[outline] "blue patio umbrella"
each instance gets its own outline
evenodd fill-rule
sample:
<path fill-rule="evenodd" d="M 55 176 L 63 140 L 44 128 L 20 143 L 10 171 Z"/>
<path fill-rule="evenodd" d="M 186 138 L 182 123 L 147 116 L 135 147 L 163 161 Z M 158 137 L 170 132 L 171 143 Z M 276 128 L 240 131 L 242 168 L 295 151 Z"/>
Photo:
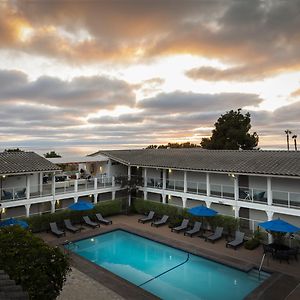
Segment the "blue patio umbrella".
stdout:
<path fill-rule="evenodd" d="M 27 222 L 21 220 L 13 219 L 15 218 L 11 218 L 6 220 L 5 220 L 1 222 L 0 223 L 0 227 L 4 227 L 18 225 L 22 227 L 23 228 L 28 228 L 29 226 Z"/>
<path fill-rule="evenodd" d="M 83 211 L 90 210 L 94 208 L 94 205 L 91 203 L 86 201 L 80 200 L 78 202 L 71 204 L 68 208 L 75 211 Z"/>
<path fill-rule="evenodd" d="M 195 215 L 195 216 L 210 217 L 214 216 L 218 214 L 218 212 L 205 206 L 201 205 L 192 208 L 188 210 L 189 213 Z"/>
<path fill-rule="evenodd" d="M 300 231 L 300 228 L 297 227 L 283 220 L 279 219 L 275 219 L 275 220 L 268 221 L 257 224 L 262 227 L 268 231 L 277 232 L 289 233 L 293 233 L 299 231 Z"/>

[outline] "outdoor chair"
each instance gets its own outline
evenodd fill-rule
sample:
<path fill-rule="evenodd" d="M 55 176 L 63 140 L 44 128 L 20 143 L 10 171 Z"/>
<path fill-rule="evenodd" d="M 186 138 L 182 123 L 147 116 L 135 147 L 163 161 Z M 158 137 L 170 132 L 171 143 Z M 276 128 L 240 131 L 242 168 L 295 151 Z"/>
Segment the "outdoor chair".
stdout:
<path fill-rule="evenodd" d="M 147 216 L 143 218 L 138 219 L 138 222 L 143 223 L 153 220 L 155 212 L 154 211 L 150 211 L 148 215 L 149 216 Z"/>
<path fill-rule="evenodd" d="M 184 219 L 181 224 L 181 225 L 171 229 L 171 233 L 172 232 L 176 231 L 174 232 L 178 233 L 183 230 L 187 229 L 189 221 L 188 219 Z"/>
<path fill-rule="evenodd" d="M 194 223 L 194 227 L 190 230 L 184 232 L 184 235 L 189 235 L 191 237 L 195 234 L 200 232 L 202 223 L 197 221 Z"/>
<path fill-rule="evenodd" d="M 236 250 L 238 246 L 242 245 L 244 242 L 244 237 L 245 233 L 238 231 L 236 231 L 235 235 L 235 239 L 226 243 L 226 248 L 229 247 L 235 248 L 233 249 Z"/>
<path fill-rule="evenodd" d="M 274 253 L 275 253 L 274 249 L 268 245 L 264 244 L 263 245 L 263 253 L 267 255 L 269 252 L 273 258 L 274 257 Z"/>
<path fill-rule="evenodd" d="M 159 220 L 151 223 L 151 227 L 152 226 L 158 227 L 166 224 L 169 218 L 170 217 L 166 215 L 162 215 L 164 216 Z"/>
<path fill-rule="evenodd" d="M 101 223 L 102 223 L 106 225 L 112 224 L 112 221 L 107 219 L 104 219 L 102 215 L 100 214 L 102 213 L 97 213 L 96 216 L 97 220 Z"/>
<path fill-rule="evenodd" d="M 84 219 L 85 224 L 93 228 L 100 227 L 100 224 L 97 223 L 92 221 L 91 220 L 89 217 L 90 216 L 83 216 L 83 221 Z"/>
<path fill-rule="evenodd" d="M 217 240 L 221 239 L 222 237 L 223 231 L 223 227 L 217 227 L 214 233 L 210 235 L 205 238 L 205 241 L 211 241 L 213 243 Z"/>
<path fill-rule="evenodd" d="M 17 191 L 17 198 L 21 199 L 26 198 L 26 188 L 24 188 L 20 191 Z"/>
<path fill-rule="evenodd" d="M 73 225 L 72 224 L 70 220 L 71 219 L 65 219 L 64 222 L 66 229 L 67 229 L 72 232 L 75 233 L 81 231 L 81 228 L 77 227 Z"/>
<path fill-rule="evenodd" d="M 12 200 L 13 198 L 13 193 L 3 190 L 4 198 L 6 200 Z"/>
<path fill-rule="evenodd" d="M 289 258 L 290 258 L 289 254 L 289 250 L 279 250 L 281 251 L 276 251 L 274 254 L 274 258 L 279 259 L 280 263 L 281 263 L 282 260 L 286 260 L 289 265 Z"/>
<path fill-rule="evenodd" d="M 296 261 L 298 261 L 298 257 L 299 247 L 296 247 L 292 248 L 288 250 L 287 250 L 290 257 L 291 257 L 291 256 L 295 258 Z"/>
<path fill-rule="evenodd" d="M 65 232 L 63 231 L 58 229 L 56 222 L 53 222 L 48 225 L 50 225 L 50 229 L 53 234 L 58 237 L 65 236 Z"/>

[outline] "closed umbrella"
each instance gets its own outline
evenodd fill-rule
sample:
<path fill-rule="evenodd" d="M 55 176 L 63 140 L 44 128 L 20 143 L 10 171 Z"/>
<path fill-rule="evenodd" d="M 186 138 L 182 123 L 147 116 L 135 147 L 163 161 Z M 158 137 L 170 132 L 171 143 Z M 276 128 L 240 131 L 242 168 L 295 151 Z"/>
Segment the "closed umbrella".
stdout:
<path fill-rule="evenodd" d="M 94 205 L 91 203 L 86 201 L 80 200 L 78 202 L 71 204 L 68 208 L 75 211 L 83 211 L 90 210 L 94 208 Z"/>
<path fill-rule="evenodd" d="M 22 227 L 23 228 L 28 228 L 29 226 L 27 222 L 21 220 L 13 219 L 15 218 L 11 218 L 6 220 L 5 220 L 1 222 L 0 223 L 0 227 L 4 227 L 18 225 Z"/>

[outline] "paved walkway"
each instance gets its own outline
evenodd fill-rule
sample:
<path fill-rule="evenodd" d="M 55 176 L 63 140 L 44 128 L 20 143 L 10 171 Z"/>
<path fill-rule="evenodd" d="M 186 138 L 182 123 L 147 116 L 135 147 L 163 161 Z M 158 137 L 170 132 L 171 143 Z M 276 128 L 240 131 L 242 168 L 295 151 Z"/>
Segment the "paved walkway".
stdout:
<path fill-rule="evenodd" d="M 223 239 L 218 241 L 213 244 L 205 241 L 201 238 L 195 237 L 192 238 L 184 236 L 182 233 L 178 234 L 171 232 L 167 225 L 159 228 L 151 227 L 149 223 L 145 224 L 137 223 L 138 215 L 129 216 L 121 215 L 110 218 L 113 220 L 113 224 L 122 228 L 122 225 L 143 231 L 147 235 L 155 234 L 173 241 L 187 248 L 193 249 L 197 248 L 199 252 L 208 253 L 212 256 L 221 256 L 230 261 L 237 259 L 243 261 L 243 264 L 253 264 L 259 266 L 262 255 L 262 246 L 256 249 L 251 251 L 241 247 L 237 250 L 225 247 L 226 241 Z M 265 266 L 268 270 L 285 274 L 295 277 L 300 280 L 300 261 L 291 260 L 289 265 L 286 261 L 279 262 L 270 258 L 266 259 Z M 85 228 L 81 233 L 77 234 L 67 233 L 66 237 L 58 239 L 51 234 L 47 233 L 40 234 L 41 237 L 52 244 L 60 243 L 67 239 L 67 240 L 78 239 L 106 231 L 110 227 L 105 225 L 98 229 Z M 93 288 L 99 289 L 99 293 L 108 290 L 105 299 L 120 299 L 122 298 L 112 298 L 118 296 L 115 293 L 109 294 L 109 290 L 100 284 L 100 286 L 94 284 Z M 88 289 L 79 289 L 73 292 L 77 296 L 81 293 L 80 299 L 93 299 L 85 294 Z M 295 294 L 299 292 L 299 287 L 289 296 L 288 300 L 296 299 Z M 78 283 L 79 280 L 76 279 L 78 275 L 77 271 L 75 271 L 73 281 Z M 71 294 L 73 293 L 66 283 L 63 293 L 69 289 Z M 72 299 L 70 298 L 60 298 L 63 299 Z"/>

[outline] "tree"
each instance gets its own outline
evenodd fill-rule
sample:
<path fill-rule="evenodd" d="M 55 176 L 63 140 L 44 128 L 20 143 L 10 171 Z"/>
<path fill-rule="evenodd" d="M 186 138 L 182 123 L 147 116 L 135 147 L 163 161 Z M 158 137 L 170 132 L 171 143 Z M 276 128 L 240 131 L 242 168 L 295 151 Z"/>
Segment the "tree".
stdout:
<path fill-rule="evenodd" d="M 4 152 L 24 152 L 24 151 L 18 148 L 13 148 L 9 149 L 5 149 Z"/>
<path fill-rule="evenodd" d="M 46 158 L 59 158 L 62 156 L 58 154 L 54 151 L 51 151 L 44 154 L 45 159 Z"/>
<path fill-rule="evenodd" d="M 293 135 L 292 137 L 294 141 L 295 152 L 296 150 L 297 152 L 297 135 Z"/>
<path fill-rule="evenodd" d="M 69 258 L 57 247 L 53 247 L 46 244 L 42 239 L 35 236 L 27 230 L 25 230 L 18 226 L 6 227 L 0 229 L 0 243 L 1 247 L 0 256 L 0 269 L 2 269 L 14 280 L 23 287 L 24 290 L 28 292 L 30 299 L 40 299 L 49 300 L 56 299 L 62 289 L 64 283 L 67 275 L 70 271 Z"/>
<path fill-rule="evenodd" d="M 203 138 L 200 144 L 203 148 L 208 149 L 217 149 L 240 150 L 238 149 L 247 150 L 252 150 L 257 147 L 259 138 L 255 131 L 252 135 L 248 132 L 251 128 L 251 120 L 249 111 L 245 115 L 241 113 L 240 107 L 237 111 L 232 110 L 221 116 L 214 125 L 215 127 L 210 138 Z"/>
<path fill-rule="evenodd" d="M 286 130 L 285 131 L 287 139 L 287 149 L 289 152 L 289 136 L 292 132 L 288 129 Z"/>
<path fill-rule="evenodd" d="M 193 143 L 187 142 L 183 143 L 169 143 L 166 145 L 150 145 L 145 148 L 148 149 L 160 149 L 177 148 L 192 148 L 199 147 L 201 146 Z"/>

